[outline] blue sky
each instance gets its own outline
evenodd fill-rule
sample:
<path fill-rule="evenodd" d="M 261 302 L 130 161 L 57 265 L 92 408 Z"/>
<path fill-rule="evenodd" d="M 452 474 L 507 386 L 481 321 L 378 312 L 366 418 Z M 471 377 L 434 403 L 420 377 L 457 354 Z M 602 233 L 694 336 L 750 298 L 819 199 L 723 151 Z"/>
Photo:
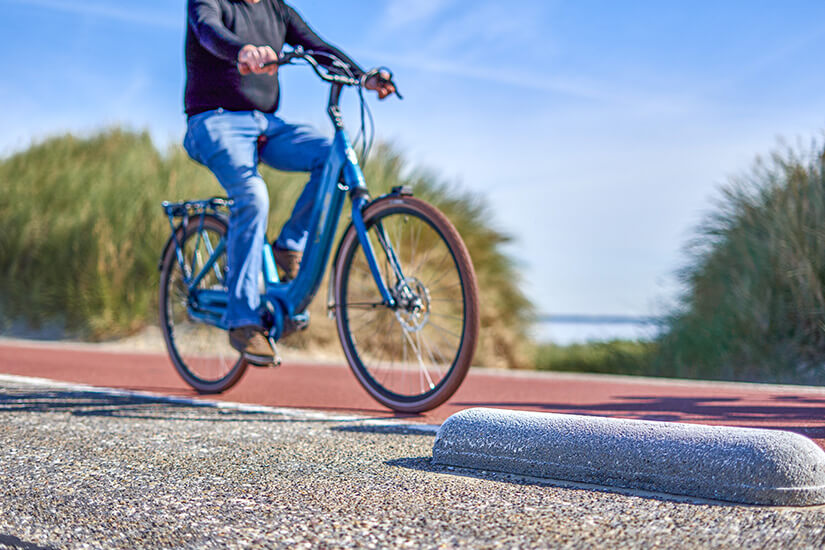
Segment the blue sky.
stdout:
<path fill-rule="evenodd" d="M 424 166 L 463 187 L 484 194 L 493 206 L 493 224 L 516 237 L 509 250 L 524 271 L 525 287 L 542 312 L 656 314 L 672 299 L 677 288 L 673 274 L 683 261 L 682 247 L 728 177 L 745 172 L 757 154 L 771 152 L 779 138 L 807 143 L 825 129 L 825 75 L 821 60 L 825 45 L 825 3 L 818 1 L 693 1 L 415 0 L 295 0 L 291 2 L 321 34 L 367 66 L 386 65 L 393 69 L 406 100 L 372 101 L 380 137 L 395 143 L 416 166 Z M 146 0 L 126 4 L 96 0 L 0 0 L 0 30 L 6 54 L 0 58 L 0 104 L 5 105 L 0 154 L 9 154 L 49 135 L 66 131 L 84 133 L 113 124 L 151 131 L 160 148 L 179 141 L 185 129 L 182 112 L 184 0 Z M 306 69 L 292 68 L 282 71 L 282 117 L 330 129 L 323 111 L 325 91 Z"/>

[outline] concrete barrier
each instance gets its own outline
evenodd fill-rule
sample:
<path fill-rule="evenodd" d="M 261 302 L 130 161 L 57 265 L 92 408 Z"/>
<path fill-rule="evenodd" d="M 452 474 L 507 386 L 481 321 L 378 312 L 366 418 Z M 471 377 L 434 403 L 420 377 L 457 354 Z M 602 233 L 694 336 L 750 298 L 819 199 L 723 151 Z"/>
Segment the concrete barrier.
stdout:
<path fill-rule="evenodd" d="M 433 460 L 436 464 L 509 473 L 528 476 L 750 504 L 806 506 L 825 503 L 825 452 L 810 439 L 794 433 L 774 430 L 710 426 L 478 408 L 464 410 L 448 418 L 438 431 L 433 450 Z"/>

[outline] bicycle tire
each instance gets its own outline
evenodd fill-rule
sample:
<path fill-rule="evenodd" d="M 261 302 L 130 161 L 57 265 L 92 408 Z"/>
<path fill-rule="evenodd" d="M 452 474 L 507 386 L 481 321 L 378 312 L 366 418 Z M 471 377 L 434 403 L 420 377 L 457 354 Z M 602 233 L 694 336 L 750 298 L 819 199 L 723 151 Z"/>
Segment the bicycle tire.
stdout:
<path fill-rule="evenodd" d="M 212 394 L 224 392 L 238 382 L 248 367 L 248 363 L 242 359 L 241 354 L 229 345 L 226 331 L 195 319 L 188 313 L 189 293 L 183 281 L 181 267 L 177 257 L 175 244 L 171 243 L 165 252 L 161 266 L 159 302 L 160 325 L 170 358 L 176 370 L 186 383 L 201 394 Z M 191 219 L 185 231 L 182 227 L 177 230 L 176 237 L 184 252 L 184 266 L 192 273 L 192 262 L 204 261 L 227 231 L 227 223 L 216 216 L 205 214 L 202 229 L 199 219 Z M 225 288 L 226 256 L 225 251 L 199 285 L 199 288 Z M 210 238 L 208 248 L 205 238 Z"/>
<path fill-rule="evenodd" d="M 368 267 L 356 230 L 352 225 L 344 235 L 335 261 L 334 296 L 337 331 L 346 358 L 357 379 L 372 397 L 389 408 L 399 412 L 418 413 L 437 407 L 451 397 L 465 378 L 473 358 L 479 331 L 478 285 L 469 253 L 458 232 L 445 215 L 424 201 L 409 196 L 390 196 L 370 204 L 364 212 L 364 221 L 377 258 L 381 262 L 386 285 L 399 291 L 406 285 L 419 300 L 417 309 L 410 304 L 392 309 L 384 305 Z M 384 230 L 401 265 L 405 281 L 403 286 L 392 271 L 391 263 L 378 240 L 380 228 Z M 419 247 L 425 252 L 417 257 Z"/>

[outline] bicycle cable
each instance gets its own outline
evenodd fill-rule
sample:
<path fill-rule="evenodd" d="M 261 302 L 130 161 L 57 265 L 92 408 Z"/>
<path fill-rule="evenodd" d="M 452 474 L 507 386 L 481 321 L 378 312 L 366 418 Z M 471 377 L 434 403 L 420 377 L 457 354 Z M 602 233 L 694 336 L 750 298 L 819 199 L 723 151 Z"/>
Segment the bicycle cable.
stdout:
<path fill-rule="evenodd" d="M 352 71 L 351 66 L 333 54 L 303 49 L 299 47 L 285 55 L 285 64 L 291 63 L 293 59 L 299 58 L 305 61 L 323 78 L 316 65 L 315 57 L 325 57 L 330 61 L 330 65 L 325 68 L 332 73 L 334 68 L 341 71 L 343 75 L 356 82 L 355 86 L 358 92 L 360 116 L 360 125 L 359 130 L 352 142 L 352 146 L 356 149 L 360 141 L 359 162 L 364 167 L 374 144 L 375 134 L 375 124 L 373 115 L 364 95 L 363 90 L 367 79 L 356 78 Z M 367 71 L 367 76 L 374 71 Z M 312 58 L 314 62 L 308 61 Z"/>
<path fill-rule="evenodd" d="M 363 88 L 359 83 L 358 92 L 360 104 L 360 110 L 361 126 L 354 142 L 358 141 L 360 136 L 362 144 L 360 159 L 361 166 L 366 166 L 366 161 L 373 146 L 375 134 L 375 128 L 374 119 L 370 108 L 364 97 Z M 370 133 L 369 141 L 366 137 L 367 135 L 365 120 L 365 111 L 369 121 Z"/>

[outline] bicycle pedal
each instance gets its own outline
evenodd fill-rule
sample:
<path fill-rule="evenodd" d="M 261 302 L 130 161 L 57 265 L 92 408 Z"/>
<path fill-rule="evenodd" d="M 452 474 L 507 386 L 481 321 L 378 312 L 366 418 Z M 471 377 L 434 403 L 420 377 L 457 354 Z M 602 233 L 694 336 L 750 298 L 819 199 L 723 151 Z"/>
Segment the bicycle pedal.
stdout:
<path fill-rule="evenodd" d="M 272 360 L 266 360 L 263 358 L 257 358 L 244 355 L 249 365 L 260 368 L 274 368 L 279 367 L 282 363 L 282 359 L 279 354 L 273 338 L 268 337 L 269 341 L 274 353 Z"/>
<path fill-rule="evenodd" d="M 254 362 L 248 359 L 247 360 L 248 364 L 254 367 L 267 369 L 268 368 L 275 368 L 279 367 L 282 363 L 281 358 L 276 356 L 274 360 L 266 363 L 260 362 Z"/>

